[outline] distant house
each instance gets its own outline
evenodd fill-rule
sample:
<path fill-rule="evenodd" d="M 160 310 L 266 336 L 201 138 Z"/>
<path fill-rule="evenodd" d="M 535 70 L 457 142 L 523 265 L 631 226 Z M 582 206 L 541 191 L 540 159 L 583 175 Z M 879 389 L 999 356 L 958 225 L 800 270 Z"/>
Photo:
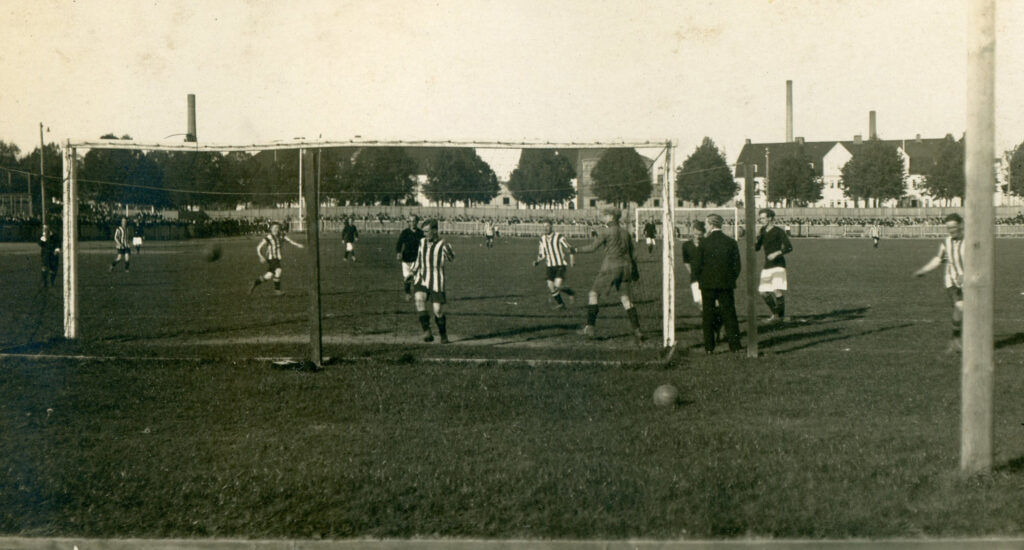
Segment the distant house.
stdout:
<path fill-rule="evenodd" d="M 754 165 L 755 203 L 758 207 L 766 205 L 766 185 L 771 185 L 771 162 L 793 154 L 801 147 L 809 158 L 815 174 L 823 180 L 822 199 L 808 206 L 816 207 L 851 208 L 858 206 L 854 199 L 846 196 L 840 184 L 842 168 L 865 142 L 860 136 L 855 136 L 853 140 L 808 142 L 798 137 L 794 142 L 768 143 L 752 143 L 748 139 L 738 156 L 734 177 L 740 188 L 737 198 L 741 200 L 744 195 L 744 165 Z M 871 205 L 866 205 L 861 202 L 860 206 L 877 206 L 885 207 L 906 206 L 911 207 L 946 206 L 935 199 L 925 194 L 921 187 L 927 169 L 932 166 L 945 138 L 934 138 L 922 139 L 919 135 L 914 138 L 903 140 L 881 140 L 886 144 L 895 147 L 903 160 L 906 176 L 904 194 L 901 198 L 880 202 L 873 200 Z M 951 206 L 959 206 L 959 200 L 955 198 Z"/>

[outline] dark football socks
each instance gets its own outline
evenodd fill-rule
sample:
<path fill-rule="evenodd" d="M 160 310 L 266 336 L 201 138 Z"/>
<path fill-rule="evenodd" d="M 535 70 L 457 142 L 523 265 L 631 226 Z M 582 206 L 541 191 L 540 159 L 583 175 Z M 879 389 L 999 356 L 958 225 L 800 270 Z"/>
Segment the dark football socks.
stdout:
<path fill-rule="evenodd" d="M 639 329 L 640 327 L 638 318 L 638 314 L 635 307 L 632 307 L 628 309 L 627 308 L 626 312 L 630 322 L 631 327 L 634 331 Z"/>

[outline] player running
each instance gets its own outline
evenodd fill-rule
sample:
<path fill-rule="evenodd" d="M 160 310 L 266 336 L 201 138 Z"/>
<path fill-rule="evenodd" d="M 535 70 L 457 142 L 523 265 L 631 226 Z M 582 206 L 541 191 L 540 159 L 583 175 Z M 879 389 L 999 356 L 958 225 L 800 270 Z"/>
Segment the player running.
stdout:
<path fill-rule="evenodd" d="M 760 209 L 758 220 L 763 225 L 760 230 L 755 245 L 755 250 L 765 249 L 765 260 L 761 273 L 758 290 L 771 311 L 771 315 L 765 324 L 780 324 L 784 322 L 785 312 L 785 298 L 784 294 L 788 289 L 785 255 L 791 252 L 793 248 L 784 229 L 775 225 L 775 214 L 772 209 Z"/>
<path fill-rule="evenodd" d="M 448 344 L 446 317 L 442 308 L 446 304 L 445 285 L 445 263 L 454 260 L 454 253 L 450 244 L 439 237 L 437 220 L 430 220 L 425 224 L 426 232 L 420 243 L 416 261 L 413 269 L 415 296 L 415 304 L 423 334 L 424 342 L 432 342 L 434 338 L 430 328 L 430 315 L 427 310 L 427 301 L 432 302 L 434 317 L 442 344 Z"/>
<path fill-rule="evenodd" d="M 350 218 L 346 218 L 342 232 L 342 237 L 345 248 L 344 260 L 349 260 L 356 261 L 354 246 L 355 242 L 358 241 L 358 230 L 352 223 Z"/>
<path fill-rule="evenodd" d="M 413 270 L 417 258 L 420 242 L 424 238 L 424 233 L 419 227 L 419 217 L 414 215 L 408 219 L 408 227 L 404 228 L 400 234 L 396 246 L 396 259 L 400 261 L 402 266 L 402 273 L 404 284 L 405 300 L 409 302 L 412 298 Z"/>
<path fill-rule="evenodd" d="M 952 336 L 947 348 L 947 353 L 956 353 L 962 351 L 961 332 L 963 313 L 963 296 L 964 264 L 963 259 L 964 247 L 962 217 L 955 213 L 951 213 L 945 217 L 944 222 L 948 235 L 939 248 L 937 255 L 921 268 L 914 272 L 914 277 L 920 277 L 945 263 L 944 282 L 946 292 L 953 306 L 952 315 Z"/>
<path fill-rule="evenodd" d="M 595 337 L 595 325 L 599 310 L 598 301 L 601 294 L 612 292 L 618 293 L 622 305 L 628 316 L 636 343 L 640 345 L 643 339 L 636 309 L 632 303 L 630 296 L 631 281 L 635 280 L 633 270 L 635 259 L 632 237 L 620 224 L 620 210 L 614 207 L 605 207 L 602 211 L 602 218 L 605 223 L 592 243 L 576 250 L 580 253 L 590 253 L 605 246 L 605 256 L 600 270 L 588 295 L 587 318 L 582 334 L 590 340 Z"/>
<path fill-rule="evenodd" d="M 116 251 L 116 255 L 108 270 L 112 272 L 119 262 L 123 259 L 125 272 L 130 271 L 130 264 L 131 250 L 129 244 L 127 233 L 127 219 L 122 216 L 120 224 L 115 230 L 114 237 L 114 243 Z"/>
<path fill-rule="evenodd" d="M 869 231 L 870 238 L 873 240 L 873 247 L 878 248 L 881 233 L 880 228 L 878 224 L 872 224 L 872 225 Z"/>
<path fill-rule="evenodd" d="M 267 268 L 263 276 L 253 280 L 249 288 L 250 295 L 262 282 L 273 280 L 275 294 L 279 296 L 283 294 L 280 283 L 282 271 L 281 263 L 283 242 L 287 242 L 299 248 L 304 248 L 303 245 L 290 239 L 283 231 L 280 222 L 272 222 L 268 233 L 260 242 L 256 250 L 261 264 L 266 264 Z M 263 254 L 266 248 L 266 255 Z"/>
<path fill-rule="evenodd" d="M 568 266 L 574 265 L 574 258 L 575 250 L 561 234 L 553 231 L 553 223 L 548 220 L 545 224 L 545 232 L 540 238 L 538 255 L 534 262 L 534 267 L 542 261 L 546 261 L 546 278 L 551 300 L 555 303 L 554 309 L 565 309 L 565 302 L 560 294 L 564 293 L 573 301 L 575 294 L 573 290 L 563 286 Z"/>
<path fill-rule="evenodd" d="M 648 250 L 649 254 L 653 253 L 654 246 L 656 245 L 657 227 L 653 221 L 649 221 L 644 224 L 643 232 Z"/>

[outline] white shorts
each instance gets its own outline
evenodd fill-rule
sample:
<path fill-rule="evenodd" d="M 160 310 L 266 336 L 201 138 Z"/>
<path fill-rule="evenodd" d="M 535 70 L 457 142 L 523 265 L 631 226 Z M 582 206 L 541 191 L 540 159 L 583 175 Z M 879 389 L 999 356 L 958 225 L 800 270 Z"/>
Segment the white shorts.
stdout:
<path fill-rule="evenodd" d="M 352 252 L 354 249 L 354 243 L 350 242 L 346 242 L 345 244 L 345 248 L 347 252 Z"/>
<path fill-rule="evenodd" d="M 781 290 L 784 291 L 788 289 L 786 269 L 782 267 L 772 267 L 774 268 L 762 269 L 758 289 L 758 293 L 769 293 Z"/>
<path fill-rule="evenodd" d="M 656 239 L 651 237 L 647 237 L 649 238 L 646 238 L 646 244 L 651 245 L 655 245 L 656 243 Z"/>
<path fill-rule="evenodd" d="M 691 292 L 694 303 L 698 305 L 702 305 L 702 296 L 698 281 L 691 282 Z"/>
<path fill-rule="evenodd" d="M 142 237 L 136 236 L 132 238 L 132 245 L 135 246 L 141 246 L 143 241 Z"/>
<path fill-rule="evenodd" d="M 413 273 L 413 268 L 416 262 L 402 262 L 402 267 L 403 279 L 407 279 L 411 277 Z"/>

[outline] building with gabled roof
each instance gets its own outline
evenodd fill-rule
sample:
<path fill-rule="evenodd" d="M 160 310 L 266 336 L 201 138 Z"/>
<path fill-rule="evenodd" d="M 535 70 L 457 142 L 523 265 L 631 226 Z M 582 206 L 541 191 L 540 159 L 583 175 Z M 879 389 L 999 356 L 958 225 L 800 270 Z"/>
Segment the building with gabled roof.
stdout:
<path fill-rule="evenodd" d="M 815 207 L 849 208 L 858 206 L 858 202 L 846 195 L 840 185 L 843 167 L 866 141 L 855 135 L 853 140 L 807 142 L 799 137 L 792 142 L 770 143 L 753 143 L 748 139 L 737 158 L 734 177 L 741 190 L 738 198 L 744 196 L 744 165 L 754 165 L 755 203 L 758 207 L 767 206 L 765 185 L 770 185 L 772 159 L 777 160 L 793 154 L 801 148 L 810 159 L 816 176 L 821 178 L 823 183 L 822 199 L 808 206 Z M 906 178 L 903 197 L 879 203 L 873 200 L 873 206 L 893 207 L 898 206 L 940 206 L 939 201 L 925 194 L 921 186 L 926 172 L 934 163 L 943 144 L 948 137 L 923 139 L 918 135 L 912 139 L 886 140 L 881 141 L 896 148 L 904 163 Z M 952 206 L 959 206 L 959 199 L 954 199 Z"/>

